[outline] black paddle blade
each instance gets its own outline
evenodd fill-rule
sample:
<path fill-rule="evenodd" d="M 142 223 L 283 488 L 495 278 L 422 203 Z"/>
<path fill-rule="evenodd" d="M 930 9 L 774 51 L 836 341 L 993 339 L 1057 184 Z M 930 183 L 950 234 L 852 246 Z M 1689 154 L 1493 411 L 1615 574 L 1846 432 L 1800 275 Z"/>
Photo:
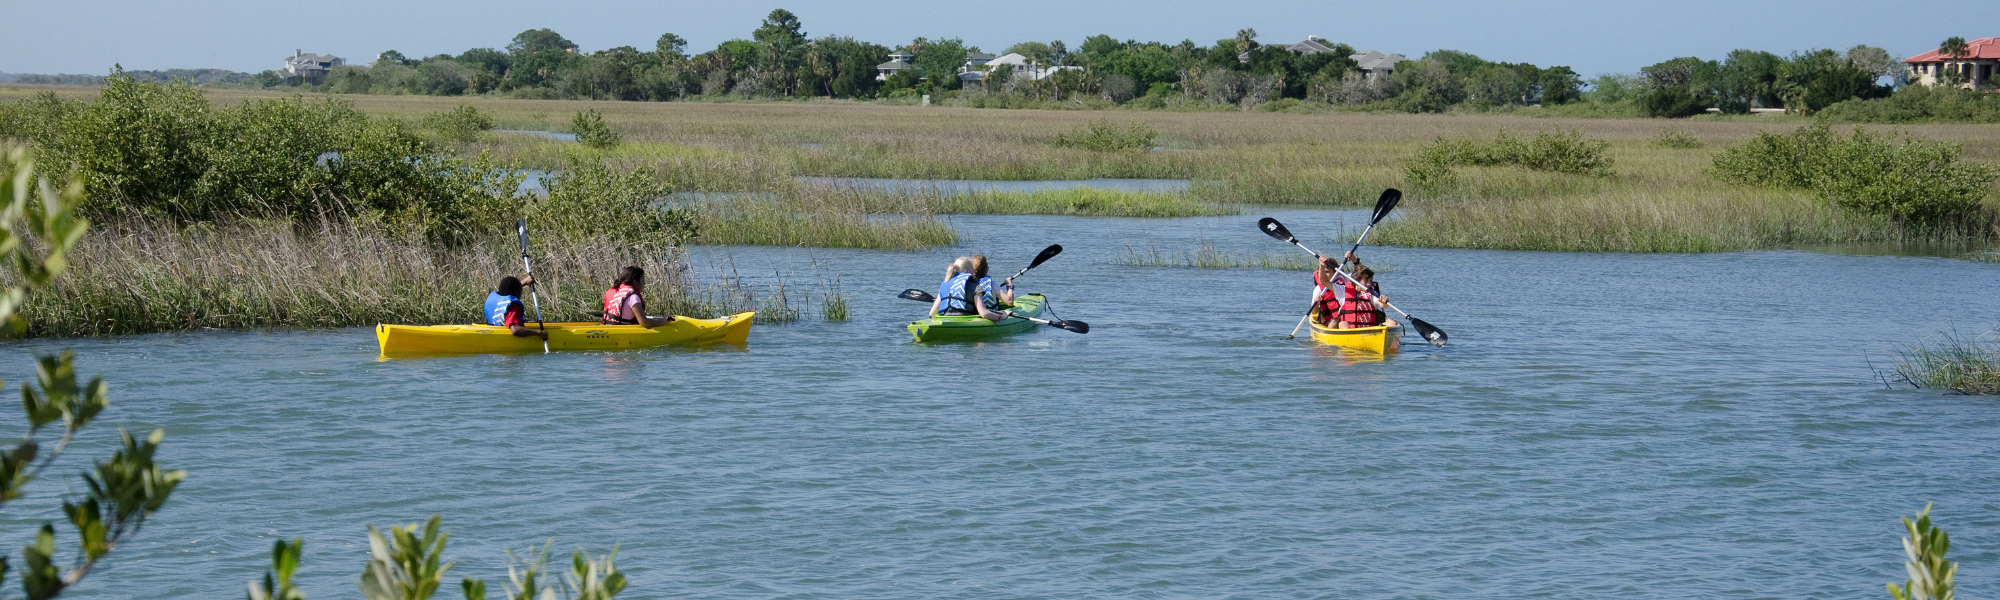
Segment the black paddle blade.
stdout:
<path fill-rule="evenodd" d="M 1035 258 L 1027 268 L 1031 269 L 1045 262 L 1061 253 L 1063 249 L 1062 245 L 1056 244 L 1046 248 L 1039 254 Z"/>
<path fill-rule="evenodd" d="M 523 256 L 527 255 L 527 230 L 525 224 L 525 219 L 517 220 L 517 232 Z"/>
<path fill-rule="evenodd" d="M 915 301 L 928 302 L 933 302 L 936 298 L 930 294 L 920 289 L 906 289 L 897 296 L 901 298 Z"/>
<path fill-rule="evenodd" d="M 1418 333 L 1430 343 L 1438 347 L 1443 347 L 1448 339 L 1448 335 L 1442 330 L 1420 319 L 1411 316 L 1409 319 L 1411 323 L 1416 329 Z"/>
<path fill-rule="evenodd" d="M 1049 323 L 1050 326 L 1075 332 L 1081 334 L 1087 334 L 1091 328 L 1087 323 L 1079 321 L 1064 320 L 1062 321 L 1053 321 Z"/>
<path fill-rule="evenodd" d="M 1273 218 L 1266 217 L 1258 220 L 1258 226 L 1261 231 L 1274 238 L 1286 242 L 1291 243 L 1296 239 L 1283 225 Z"/>
<path fill-rule="evenodd" d="M 1390 188 L 1385 190 L 1379 198 L 1370 221 L 1371 225 L 1380 222 L 1391 212 L 1402 196 L 1401 190 Z"/>

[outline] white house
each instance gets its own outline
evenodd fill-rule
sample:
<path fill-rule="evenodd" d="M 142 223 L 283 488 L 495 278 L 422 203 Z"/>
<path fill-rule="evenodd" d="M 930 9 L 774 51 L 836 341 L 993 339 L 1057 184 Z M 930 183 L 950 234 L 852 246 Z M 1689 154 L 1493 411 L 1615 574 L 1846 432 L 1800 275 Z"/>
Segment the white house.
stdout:
<path fill-rule="evenodd" d="M 285 58 L 285 66 L 278 72 L 284 77 L 302 77 L 308 79 L 316 79 L 325 75 L 335 66 L 344 65 L 344 59 L 337 56 L 303 53 L 302 50 L 295 50 L 295 56 Z"/>
<path fill-rule="evenodd" d="M 1077 66 L 1057 66 L 1041 64 L 1017 53 L 1010 53 L 981 61 L 978 69 L 961 73 L 961 79 L 967 83 L 983 81 L 987 73 L 1002 66 L 1011 66 L 1015 77 L 1025 77 L 1031 80 L 1041 80 L 1063 70 L 1082 70 Z"/>
<path fill-rule="evenodd" d="M 1371 78 L 1386 76 L 1393 73 L 1398 63 L 1410 60 L 1399 54 L 1385 54 L 1378 51 L 1368 50 L 1350 56 L 1358 65 L 1362 73 Z"/>

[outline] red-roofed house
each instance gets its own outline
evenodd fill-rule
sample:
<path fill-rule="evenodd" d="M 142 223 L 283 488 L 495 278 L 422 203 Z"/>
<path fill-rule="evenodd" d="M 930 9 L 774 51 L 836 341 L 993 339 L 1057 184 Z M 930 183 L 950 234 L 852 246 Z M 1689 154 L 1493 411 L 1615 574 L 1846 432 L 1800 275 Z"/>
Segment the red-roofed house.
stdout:
<path fill-rule="evenodd" d="M 1967 87 L 1980 87 L 2000 79 L 2000 38 L 1981 38 L 1967 42 L 1967 51 L 1963 56 L 1949 57 L 1935 50 L 1909 58 L 1904 61 L 1910 67 L 1911 81 L 1929 86 L 1937 85 L 1940 76 L 1949 71 L 1957 71 L 1963 75 Z"/>

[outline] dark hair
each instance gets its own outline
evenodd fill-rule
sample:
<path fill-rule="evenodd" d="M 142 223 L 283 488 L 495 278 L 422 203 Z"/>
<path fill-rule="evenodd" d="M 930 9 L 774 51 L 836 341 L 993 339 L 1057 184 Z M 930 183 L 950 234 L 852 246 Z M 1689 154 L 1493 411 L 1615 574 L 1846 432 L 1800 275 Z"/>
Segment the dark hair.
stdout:
<path fill-rule="evenodd" d="M 501 295 L 518 297 L 521 293 L 523 288 L 520 280 L 512 276 L 505 276 L 499 280 L 496 291 Z"/>
<path fill-rule="evenodd" d="M 614 286 L 629 284 L 635 284 L 643 281 L 645 274 L 644 270 L 637 266 L 628 266 L 621 269 L 620 273 L 614 281 Z"/>
<path fill-rule="evenodd" d="M 988 259 L 982 254 L 973 256 L 974 267 L 973 280 L 977 280 L 986 277 L 988 273 Z"/>
<path fill-rule="evenodd" d="M 1372 281 L 1375 273 L 1371 268 L 1363 266 L 1357 269 L 1354 274 L 1354 279 Z"/>

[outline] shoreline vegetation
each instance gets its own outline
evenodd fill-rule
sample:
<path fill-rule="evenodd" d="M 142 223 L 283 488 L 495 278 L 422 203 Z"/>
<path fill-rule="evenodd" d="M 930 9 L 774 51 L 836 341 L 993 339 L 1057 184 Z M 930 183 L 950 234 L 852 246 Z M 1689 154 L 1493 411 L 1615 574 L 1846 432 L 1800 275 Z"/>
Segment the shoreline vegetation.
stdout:
<path fill-rule="evenodd" d="M 958 244 L 961 236 L 942 217 L 953 214 L 1034 214 L 1121 217 L 1178 217 L 1238 214 L 1251 206 L 1366 207 L 1387 187 L 1408 190 L 1400 211 L 1372 240 L 1406 246 L 1569 251 L 1702 252 L 1866 244 L 1949 250 L 1971 260 L 1987 256 L 2000 231 L 1992 165 L 2000 162 L 2000 125 L 1910 125 L 1850 135 L 1809 120 L 1552 120 L 1508 114 L 1358 114 L 1005 112 L 827 102 L 698 104 L 403 96 L 308 96 L 113 79 L 106 87 L 50 89 L 0 85 L 0 141 L 36 151 L 44 172 L 76 176 L 89 192 L 85 215 L 102 224 L 84 242 L 90 261 L 64 277 L 99 279 L 65 292 L 110 297 L 90 313 L 35 313 L 45 335 L 86 335 L 199 328 L 449 321 L 443 298 L 482 292 L 510 263 L 503 247 L 515 218 L 528 219 L 539 255 L 579 257 L 594 251 L 671 269 L 687 244 L 799 246 L 914 251 Z M 198 271 L 207 281 L 167 282 L 169 274 L 197 263 L 253 265 L 258 244 L 292 248 L 312 271 L 339 281 L 348 266 L 320 260 L 390 247 L 404 262 L 366 266 L 386 282 L 407 278 L 432 286 L 391 301 L 384 291 L 349 291 L 288 280 L 241 299 L 218 290 L 241 273 Z M 821 183 L 825 177 L 999 181 L 1145 179 L 1192 182 L 1158 191 L 1074 188 L 1036 191 L 887 189 Z M 1876 171 L 1839 170 L 1831 185 L 1795 184 L 1819 175 L 1743 176 L 1725 166 L 1785 163 L 1784 151 L 1842 158 L 1813 164 L 1878 164 Z M 728 282 L 688 283 L 678 306 L 738 309 L 783 299 L 732 300 Z M 1926 160 L 1961 169 L 1962 174 L 1912 187 L 1878 186 Z M 1255 257 L 1192 256 L 1161 248 L 1154 264 L 1252 264 Z M 140 318 L 136 295 L 206 302 Z M 596 145 L 494 130 L 556 131 L 590 129 Z M 416 275 L 422 269 L 464 271 L 465 281 L 452 288 Z M 1941 213 L 1907 202 L 1949 189 L 1954 201 Z M 551 265 L 595 286 L 602 264 Z M 354 297 L 401 306 L 392 316 L 356 309 Z M 1782 160 L 1744 160 L 1747 147 Z"/>

